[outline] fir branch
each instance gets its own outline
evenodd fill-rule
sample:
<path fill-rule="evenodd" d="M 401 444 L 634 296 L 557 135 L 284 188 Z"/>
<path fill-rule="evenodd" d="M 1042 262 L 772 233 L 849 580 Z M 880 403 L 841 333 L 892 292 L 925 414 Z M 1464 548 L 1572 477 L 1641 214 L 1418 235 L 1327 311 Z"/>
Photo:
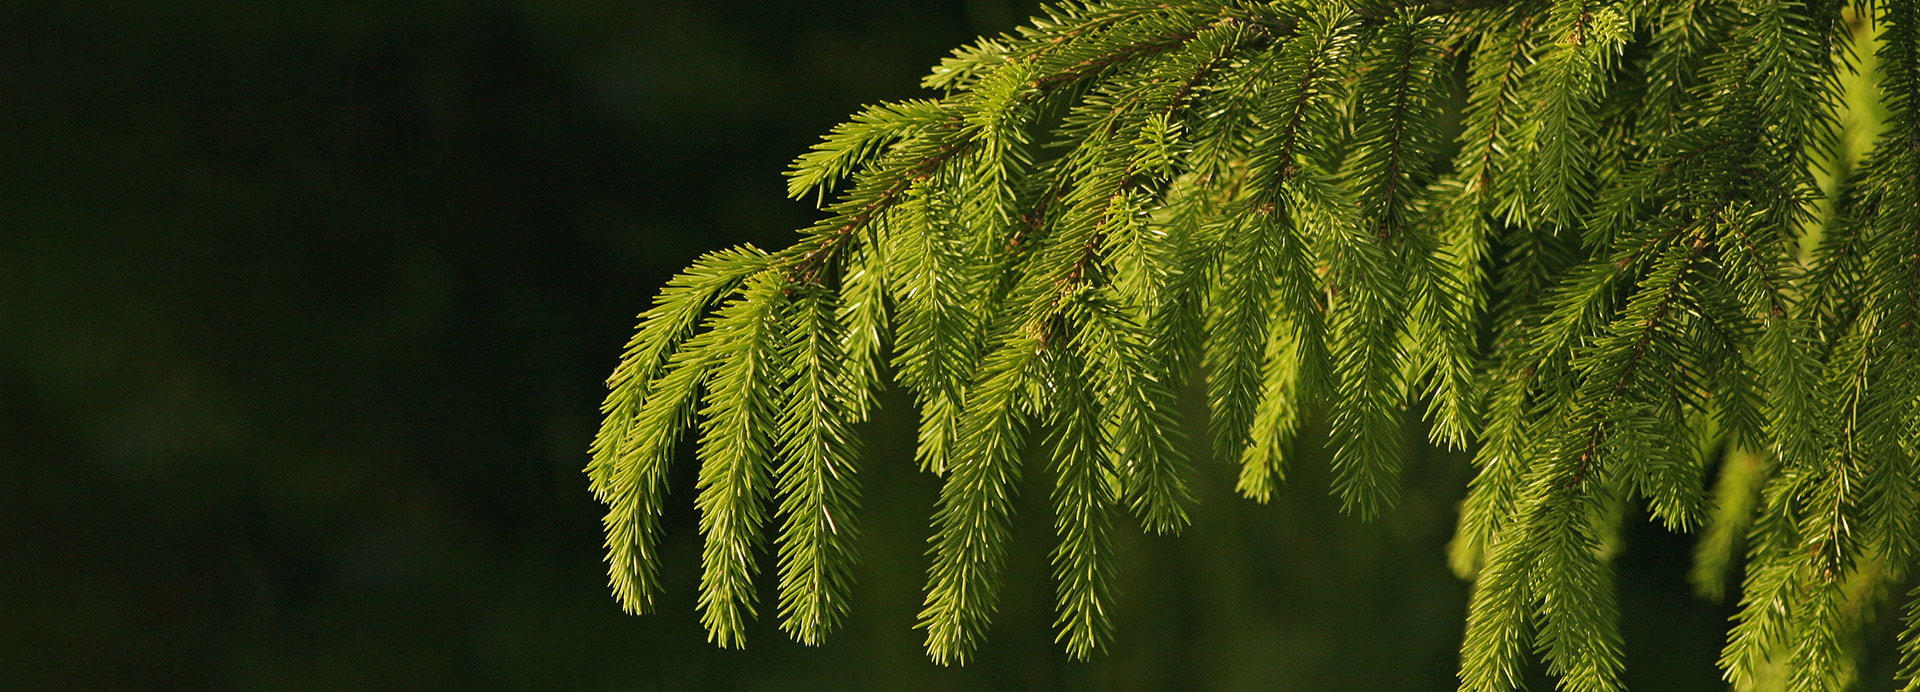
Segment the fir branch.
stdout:
<path fill-rule="evenodd" d="M 1370 517 L 1397 499 L 1401 430 L 1399 408 L 1408 388 L 1400 364 L 1406 357 L 1400 345 L 1409 298 L 1395 279 L 1408 273 L 1409 252 L 1432 246 L 1414 224 L 1415 206 L 1426 185 L 1422 177 L 1437 150 L 1436 135 L 1439 24 L 1406 19 L 1383 28 L 1379 61 L 1356 88 L 1361 100 L 1353 137 L 1358 151 L 1346 172 L 1360 205 L 1359 226 L 1334 238 L 1330 267 L 1335 290 L 1330 328 L 1339 388 L 1332 418 L 1335 482 L 1345 509 Z"/>
<path fill-rule="evenodd" d="M 608 483 L 634 419 L 671 356 L 690 335 L 705 311 L 746 278 L 767 265 L 767 255 L 748 246 L 705 255 L 685 272 L 675 277 L 655 299 L 655 306 L 640 316 L 641 327 L 628 344 L 621 363 L 607 382 L 610 392 L 601 409 L 606 418 L 591 450 L 593 460 L 589 473 L 595 495 L 604 501 Z"/>
<path fill-rule="evenodd" d="M 1330 106 L 1340 95 L 1341 63 L 1347 59 L 1354 35 L 1344 12 L 1329 10 L 1304 17 L 1303 33 L 1258 67 L 1263 78 L 1268 74 L 1282 86 L 1256 112 L 1262 121 L 1271 123 L 1254 143 L 1248 176 L 1260 183 L 1251 193 L 1252 213 L 1239 217 L 1224 243 L 1215 288 L 1207 309 L 1207 341 L 1204 349 L 1212 426 L 1217 454 L 1227 458 L 1242 457 L 1260 395 L 1269 320 L 1275 312 L 1299 321 L 1315 320 L 1322 309 L 1311 287 L 1317 284 L 1298 218 L 1306 211 L 1289 192 L 1306 169 L 1298 154 L 1302 142 L 1337 131 L 1338 125 Z"/>
<path fill-rule="evenodd" d="M 1308 398 L 1302 370 L 1314 368 L 1313 362 L 1326 359 L 1324 354 L 1314 353 L 1294 323 L 1286 320 L 1274 320 L 1267 331 L 1263 369 L 1261 375 L 1262 389 L 1252 422 L 1248 443 L 1240 458 L 1241 470 L 1234 490 L 1258 502 L 1267 502 L 1285 476 L 1287 450 L 1305 414 L 1303 410 Z"/>
<path fill-rule="evenodd" d="M 1626 18 L 1614 7 L 1588 0 L 1557 0 L 1548 14 L 1543 30 L 1553 38 L 1547 53 L 1533 70 L 1537 76 L 1529 88 L 1529 98 L 1534 104 L 1524 137 L 1530 155 L 1527 162 L 1529 210 L 1562 227 L 1574 226 L 1589 197 L 1591 184 L 1584 161 L 1590 154 L 1584 148 L 1595 139 L 1594 110 L 1603 96 L 1604 76 L 1627 39 Z"/>
<path fill-rule="evenodd" d="M 954 455 L 934 519 L 935 529 L 927 595 L 919 626 L 927 631 L 927 651 L 939 663 L 963 663 L 981 641 L 997 600 L 1006 546 L 1010 507 L 1021 469 L 1019 457 L 1025 423 L 1019 402 L 1028 382 L 1038 376 L 1039 356 L 1045 352 L 1044 333 L 1023 327 L 1006 336 L 984 363 L 982 379 L 969 395 L 963 419 L 963 451 Z"/>
<path fill-rule="evenodd" d="M 1387 2 L 1356 4 L 1352 10 L 1355 15 L 1364 19 L 1380 21 L 1399 15 L 1411 14 L 1426 16 L 1465 12 L 1508 5 L 1512 0 L 1410 0 L 1402 2 Z"/>
<path fill-rule="evenodd" d="M 1099 364 L 1083 359 L 1077 349 L 1067 348 L 1051 354 L 1050 382 L 1059 395 L 1051 406 L 1052 432 L 1051 448 L 1056 484 L 1052 496 L 1058 542 L 1051 556 L 1058 588 L 1059 614 L 1054 624 L 1070 656 L 1083 659 L 1106 643 L 1112 628 L 1108 613 L 1113 609 L 1115 573 L 1111 491 L 1106 481 L 1111 475 L 1107 466 L 1101 408 L 1088 383 L 1096 381 Z"/>
<path fill-rule="evenodd" d="M 1479 448 L 1450 562 L 1475 583 L 1460 663 L 1463 690 L 1512 690 L 1530 647 L 1565 690 L 1618 690 L 1623 666 L 1608 557 L 1632 502 L 1678 532 L 1705 525 L 1692 581 L 1715 597 L 1737 561 L 1747 570 L 1721 667 L 1738 686 L 1774 681 L 1799 689 L 1838 689 L 1854 677 L 1860 626 L 1920 550 L 1920 28 L 1913 0 L 1875 2 L 1888 131 L 1857 168 L 1842 149 L 1843 4 L 1834 1 L 1619 3 L 1596 0 L 1415 0 L 1338 4 L 1093 0 L 1052 6 L 1027 27 L 956 52 L 925 82 L 939 97 L 879 105 L 856 115 L 794 164 L 790 195 L 841 193 L 793 246 L 772 255 L 747 248 L 706 256 L 659 294 L 615 372 L 587 475 L 605 504 L 610 583 L 625 609 L 648 610 L 658 589 L 658 520 L 671 448 L 700 409 L 701 615 L 717 643 L 735 646 L 753 609 L 756 560 L 769 521 L 779 520 L 780 624 L 797 640 L 816 645 L 846 613 L 858 505 L 856 425 L 870 414 L 887 375 L 912 392 L 921 416 L 919 459 L 943 479 L 921 626 L 936 662 L 963 662 L 975 653 L 995 609 L 1029 425 L 1044 433 L 1052 464 L 1059 638 L 1074 657 L 1096 651 L 1111 634 L 1116 509 L 1125 503 L 1155 532 L 1179 529 L 1191 498 L 1177 392 L 1202 365 L 1216 453 L 1240 460 L 1238 492 L 1265 501 L 1283 476 L 1292 435 L 1323 406 L 1329 415 L 1336 489 L 1348 510 L 1371 516 L 1393 503 L 1406 404 L 1424 402 L 1435 442 Z M 1714 450 L 1753 449 L 1727 458 L 1713 494 L 1703 483 Z M 1916 624 L 1902 640 L 1910 678 L 1920 656 Z M 1816 161 L 1833 167 L 1833 193 L 1814 184 Z M 1442 137 L 1461 102 L 1459 136 Z"/>
<path fill-rule="evenodd" d="M 1904 692 L 1912 692 L 1920 689 L 1920 587 L 1917 587 L 1906 595 L 1908 599 L 1902 619 L 1905 626 L 1900 636 L 1901 666 L 1896 679 L 1905 683 L 1900 689 Z"/>
<path fill-rule="evenodd" d="M 603 410 L 607 416 L 592 449 L 591 488 L 610 509 L 605 517 L 610 582 L 619 604 L 630 613 L 648 612 L 658 591 L 656 547 L 670 451 L 692 412 L 692 402 L 707 374 L 711 336 L 687 337 L 708 307 L 767 265 L 768 256 L 750 247 L 709 254 L 673 281 L 660 294 L 653 309 L 642 315 L 642 326 L 609 383 L 611 390 Z"/>
<path fill-rule="evenodd" d="M 1081 357 L 1094 369 L 1089 376 L 1097 384 L 1100 407 L 1109 414 L 1103 424 L 1102 446 L 1109 464 L 1124 481 L 1123 495 L 1148 529 L 1160 533 L 1176 532 L 1188 523 L 1184 506 L 1193 502 L 1187 479 L 1190 470 L 1176 407 L 1177 394 L 1171 374 L 1158 367 L 1146 344 L 1142 328 L 1129 318 L 1118 302 L 1096 292 L 1082 297 L 1077 318 L 1081 331 L 1074 343 L 1084 351 Z"/>
<path fill-rule="evenodd" d="M 861 410 L 860 397 L 851 389 L 861 385 L 849 381 L 844 335 L 840 333 L 836 307 L 829 293 L 817 288 L 801 288 L 791 307 L 791 340 L 782 356 L 789 365 L 790 390 L 782 411 L 780 425 L 782 463 L 776 474 L 783 526 L 779 540 L 780 574 L 780 614 L 783 628 L 796 640 L 816 647 L 847 613 L 858 532 L 856 511 L 859 499 L 857 442 L 849 429 Z"/>
<path fill-rule="evenodd" d="M 786 371 L 782 358 L 784 333 L 779 323 L 784 309 L 786 285 L 777 274 L 762 273 L 749 282 L 739 298 L 720 310 L 712 324 L 712 377 L 701 413 L 702 426 L 698 455 L 701 462 L 695 506 L 700 512 L 700 531 L 705 537 L 699 605 L 710 639 L 722 647 L 744 646 L 745 623 L 753 617 L 756 597 L 752 581 L 758 570 L 757 554 L 763 542 L 762 529 L 779 418 L 776 386 Z"/>
<path fill-rule="evenodd" d="M 604 500 L 608 507 L 604 521 L 610 584 L 617 602 L 629 613 L 640 614 L 650 611 L 659 589 L 657 545 L 667 469 L 672 447 L 693 413 L 693 402 L 712 364 L 700 343 L 677 355 L 634 421 L 637 429 L 627 433 L 608 481 L 609 489 Z"/>

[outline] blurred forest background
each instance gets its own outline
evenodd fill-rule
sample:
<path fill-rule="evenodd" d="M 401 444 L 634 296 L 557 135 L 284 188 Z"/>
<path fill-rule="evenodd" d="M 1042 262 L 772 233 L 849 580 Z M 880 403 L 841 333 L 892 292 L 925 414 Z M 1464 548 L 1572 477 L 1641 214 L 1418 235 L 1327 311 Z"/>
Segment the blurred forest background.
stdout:
<path fill-rule="evenodd" d="M 1137 689 L 1452 690 L 1468 585 L 1447 573 L 1442 551 L 1469 472 L 1463 457 L 1428 453 L 1410 436 L 1409 492 L 1398 508 L 1371 524 L 1340 515 L 1328 496 L 1316 437 L 1305 435 L 1285 493 L 1267 506 L 1232 497 L 1233 470 L 1202 455 L 1194 524 L 1183 537 L 1128 539 L 1116 643 L 1089 663 L 1070 662 L 1053 642 L 1046 477 L 1030 474 L 1001 613 L 977 663 L 949 670 L 929 664 L 915 629 L 936 480 L 912 470 L 910 412 L 898 399 L 870 426 L 864 549 L 853 620 L 822 649 L 798 647 L 763 620 L 743 652 L 708 646 L 692 603 L 698 567 L 690 462 L 679 464 L 665 550 L 670 591 L 659 615 L 623 616 L 605 588 L 599 516 L 581 472 L 607 374 L 653 290 L 700 252 L 742 242 L 781 247 L 815 212 L 782 196 L 784 164 L 863 103 L 918 95 L 916 81 L 941 55 L 979 33 L 1008 30 L 1034 3 L 1003 0 L 641 0 L 264 3 L 239 0 L 0 3 L 0 689 Z M 1634 520 L 1619 562 L 1632 690 L 1718 689 L 1714 665 L 1728 609 L 1688 595 L 1683 578 L 1690 542 Z"/>

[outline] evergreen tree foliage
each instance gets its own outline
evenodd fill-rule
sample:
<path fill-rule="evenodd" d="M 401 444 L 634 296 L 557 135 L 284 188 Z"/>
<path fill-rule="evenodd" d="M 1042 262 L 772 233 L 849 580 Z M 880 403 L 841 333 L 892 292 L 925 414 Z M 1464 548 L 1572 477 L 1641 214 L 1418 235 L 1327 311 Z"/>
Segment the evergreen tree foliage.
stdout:
<path fill-rule="evenodd" d="M 629 612 L 649 612 L 659 588 L 658 521 L 672 449 L 697 424 L 702 618 L 716 644 L 741 646 L 762 553 L 777 554 L 780 625 L 798 641 L 817 645 L 846 614 L 858 526 L 860 447 L 853 432 L 892 383 L 910 392 L 921 413 L 916 463 L 942 479 L 920 626 L 934 661 L 963 664 L 985 635 L 997 603 L 1015 496 L 1030 455 L 1050 464 L 1060 642 L 1082 657 L 1106 642 L 1115 581 L 1115 532 L 1131 520 L 1152 533 L 1182 529 L 1190 470 L 1177 392 L 1203 377 L 1215 454 L 1240 463 L 1238 490 L 1259 502 L 1270 498 L 1306 416 L 1323 411 L 1331 433 L 1334 489 L 1349 512 L 1369 518 L 1393 506 L 1409 409 L 1422 408 L 1434 444 L 1473 451 L 1476 468 L 1449 557 L 1473 587 L 1459 672 L 1463 691 L 1513 690 L 1532 655 L 1570 692 L 1620 690 L 1622 651 L 1608 549 L 1629 506 L 1700 538 L 1692 579 L 1703 596 L 1739 598 L 1721 665 L 1737 689 L 1839 690 L 1852 680 L 1862 624 L 1891 599 L 1920 552 L 1920 0 L 1394 0 L 1382 2 L 1091 0 L 1056 4 L 1025 28 L 957 50 L 923 82 L 937 97 L 868 107 L 795 162 L 788 193 L 821 201 L 826 216 L 783 251 L 736 248 L 704 256 L 660 293 L 613 376 L 588 475 L 604 503 L 612 590 Z M 1920 690 L 1920 593 L 1907 595 L 1904 681 Z"/>

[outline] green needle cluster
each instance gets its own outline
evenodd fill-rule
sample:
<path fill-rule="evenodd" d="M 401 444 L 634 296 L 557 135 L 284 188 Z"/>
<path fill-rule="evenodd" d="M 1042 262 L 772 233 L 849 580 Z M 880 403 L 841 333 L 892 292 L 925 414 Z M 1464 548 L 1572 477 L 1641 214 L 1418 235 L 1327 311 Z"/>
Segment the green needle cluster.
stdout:
<path fill-rule="evenodd" d="M 924 81 L 937 97 L 868 107 L 795 162 L 788 193 L 821 203 L 825 217 L 783 251 L 736 248 L 706 255 L 658 294 L 613 376 L 588 475 L 604 504 L 612 590 L 629 612 L 648 612 L 659 589 L 659 518 L 675 443 L 697 426 L 702 618 L 716 644 L 741 646 L 762 554 L 777 554 L 780 626 L 800 642 L 817 645 L 845 617 L 858 542 L 860 445 L 854 434 L 887 386 L 909 391 L 921 415 L 915 464 L 941 479 L 921 625 L 934 661 L 964 664 L 993 619 L 1024 461 L 1045 458 L 1052 478 L 1059 640 L 1078 658 L 1101 648 L 1111 634 L 1118 530 L 1178 531 L 1185 525 L 1190 467 L 1177 395 L 1203 377 L 1215 453 L 1240 464 L 1238 490 L 1259 502 L 1271 498 L 1304 420 L 1322 413 L 1331 433 L 1333 489 L 1348 512 L 1370 518 L 1394 506 L 1409 418 L 1423 414 L 1434 444 L 1472 451 L 1477 468 L 1449 557 L 1474 584 L 1461 660 L 1462 690 L 1513 690 L 1532 655 L 1570 692 L 1618 691 L 1623 661 L 1609 549 L 1632 506 L 1677 531 L 1701 531 L 1693 583 L 1706 596 L 1739 595 L 1721 666 L 1739 689 L 1841 690 L 1853 679 L 1861 630 L 1920 553 L 1920 0 L 1395 0 L 1387 3 L 1103 0 L 1055 4 L 1023 29 L 957 50 Z M 1920 673 L 1920 597 L 1909 604 L 1905 681 Z"/>

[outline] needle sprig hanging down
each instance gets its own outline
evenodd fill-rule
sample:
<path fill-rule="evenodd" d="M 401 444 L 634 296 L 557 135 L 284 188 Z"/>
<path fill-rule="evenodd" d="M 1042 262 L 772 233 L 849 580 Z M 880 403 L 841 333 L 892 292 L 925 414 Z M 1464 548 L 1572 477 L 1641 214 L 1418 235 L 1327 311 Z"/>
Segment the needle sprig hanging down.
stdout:
<path fill-rule="evenodd" d="M 1461 657 L 1462 690 L 1513 690 L 1531 654 L 1569 691 L 1619 690 L 1623 658 L 1608 549 L 1631 505 L 1676 531 L 1701 531 L 1694 585 L 1709 598 L 1725 594 L 1736 570 L 1739 607 L 1720 664 L 1736 686 L 1837 691 L 1853 680 L 1859 632 L 1920 552 L 1920 0 L 1401 0 L 1371 3 L 1111 0 L 1054 4 L 1023 29 L 957 50 L 924 80 L 933 97 L 867 107 L 794 163 L 788 193 L 822 203 L 825 217 L 785 250 L 725 249 L 702 257 L 658 294 L 613 376 L 588 474 L 605 516 L 611 588 L 627 611 L 649 612 L 660 590 L 659 519 L 676 441 L 696 426 L 702 566 L 698 609 L 715 644 L 741 647 L 763 552 L 777 554 L 780 626 L 798 641 L 818 645 L 846 615 L 856 552 L 863 457 L 854 432 L 889 385 L 907 389 L 921 414 L 914 465 L 941 478 L 920 627 L 935 662 L 966 663 L 993 617 L 1028 444 L 1037 443 L 1052 472 L 1059 641 L 1077 658 L 1098 650 L 1112 633 L 1116 530 L 1180 531 L 1191 496 L 1179 390 L 1203 379 L 1213 450 L 1240 465 L 1239 492 L 1264 503 L 1284 476 L 1296 431 L 1317 411 L 1329 426 L 1333 488 L 1347 512 L 1370 518 L 1394 506 L 1408 418 L 1424 413 L 1434 444 L 1473 451 L 1476 470 L 1451 549 L 1454 570 L 1475 582 Z M 1903 681 L 1920 674 L 1920 598 L 1909 598 Z M 1859 90 L 1877 99 L 1878 122 L 1852 111 Z"/>

